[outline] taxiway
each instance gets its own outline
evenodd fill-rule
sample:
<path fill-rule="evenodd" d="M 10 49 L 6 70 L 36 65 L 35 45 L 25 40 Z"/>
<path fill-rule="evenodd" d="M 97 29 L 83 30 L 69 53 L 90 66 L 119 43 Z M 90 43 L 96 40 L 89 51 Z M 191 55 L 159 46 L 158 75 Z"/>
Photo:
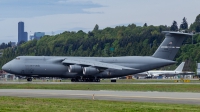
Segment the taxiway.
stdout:
<path fill-rule="evenodd" d="M 125 101 L 144 102 L 151 102 L 166 103 L 185 104 L 195 104 L 200 105 L 200 94 L 198 93 L 191 93 L 171 92 L 141 92 L 121 91 L 107 91 L 103 90 L 97 91 L 77 90 L 53 90 L 33 89 L 0 89 L 0 96 L 7 96 L 26 97 L 31 97 L 42 98 L 40 97 L 49 98 L 69 98 L 82 99 L 101 100 Z"/>

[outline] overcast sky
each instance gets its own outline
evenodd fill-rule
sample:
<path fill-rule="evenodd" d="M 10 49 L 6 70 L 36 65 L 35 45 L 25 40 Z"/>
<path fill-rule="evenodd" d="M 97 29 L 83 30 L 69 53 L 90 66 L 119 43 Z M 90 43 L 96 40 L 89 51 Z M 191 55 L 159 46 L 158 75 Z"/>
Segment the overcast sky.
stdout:
<path fill-rule="evenodd" d="M 183 17 L 186 17 L 189 25 L 193 22 L 198 14 L 200 14 L 200 10 L 199 3 L 200 5 L 200 0 L 137 0 L 34 0 L 0 0 L 0 43 L 12 41 L 17 42 L 18 35 L 17 30 L 19 21 L 23 21 L 25 24 L 25 31 L 27 31 L 29 36 L 35 32 L 44 32 L 47 34 L 52 34 L 53 31 L 55 35 L 64 31 L 75 31 L 82 30 L 87 32 L 94 28 L 95 24 L 99 25 L 100 29 L 107 27 L 114 27 L 118 25 L 126 25 L 134 23 L 137 25 L 142 25 L 145 23 L 156 26 L 161 25 L 165 25 L 170 26 L 175 19 L 178 23 L 179 26 L 182 21 Z"/>

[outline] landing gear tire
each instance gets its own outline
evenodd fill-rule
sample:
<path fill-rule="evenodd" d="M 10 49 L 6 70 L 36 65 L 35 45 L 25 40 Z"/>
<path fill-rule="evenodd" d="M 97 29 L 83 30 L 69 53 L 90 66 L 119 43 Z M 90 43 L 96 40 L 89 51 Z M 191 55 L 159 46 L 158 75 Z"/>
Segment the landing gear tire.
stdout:
<path fill-rule="evenodd" d="M 100 82 L 100 79 L 87 78 L 83 79 L 77 79 L 73 78 L 72 77 L 71 82 Z"/>
<path fill-rule="evenodd" d="M 100 79 L 96 79 L 95 82 L 100 82 Z"/>
<path fill-rule="evenodd" d="M 111 79 L 111 82 L 116 82 L 116 79 Z"/>
<path fill-rule="evenodd" d="M 32 78 L 27 78 L 27 81 L 30 82 L 32 81 Z"/>
<path fill-rule="evenodd" d="M 75 82 L 75 79 L 71 79 L 71 82 Z"/>
<path fill-rule="evenodd" d="M 93 82 L 100 82 L 100 79 L 94 79 Z"/>

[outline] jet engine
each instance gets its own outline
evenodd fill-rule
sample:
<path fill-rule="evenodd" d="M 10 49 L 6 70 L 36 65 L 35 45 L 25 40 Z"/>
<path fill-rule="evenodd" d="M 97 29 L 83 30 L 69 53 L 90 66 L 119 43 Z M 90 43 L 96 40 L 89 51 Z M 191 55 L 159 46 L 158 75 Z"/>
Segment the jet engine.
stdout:
<path fill-rule="evenodd" d="M 82 69 L 83 71 L 82 66 L 78 65 L 69 65 L 68 70 L 70 73 L 78 73 L 82 71 Z"/>
<path fill-rule="evenodd" d="M 99 73 L 99 70 L 97 68 L 89 67 L 84 67 L 83 70 L 83 74 L 86 75 L 93 75 Z"/>

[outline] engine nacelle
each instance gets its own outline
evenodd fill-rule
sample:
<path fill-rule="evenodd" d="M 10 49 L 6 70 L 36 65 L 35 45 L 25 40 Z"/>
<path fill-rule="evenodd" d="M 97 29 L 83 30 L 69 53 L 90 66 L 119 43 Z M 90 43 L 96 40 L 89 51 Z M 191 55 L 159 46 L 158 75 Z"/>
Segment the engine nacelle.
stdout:
<path fill-rule="evenodd" d="M 68 70 L 70 73 L 77 73 L 82 72 L 83 68 L 82 70 L 82 66 L 78 65 L 69 65 Z"/>
<path fill-rule="evenodd" d="M 89 67 L 84 67 L 83 70 L 83 74 L 86 75 L 93 75 L 99 73 L 99 70 L 97 68 Z"/>

